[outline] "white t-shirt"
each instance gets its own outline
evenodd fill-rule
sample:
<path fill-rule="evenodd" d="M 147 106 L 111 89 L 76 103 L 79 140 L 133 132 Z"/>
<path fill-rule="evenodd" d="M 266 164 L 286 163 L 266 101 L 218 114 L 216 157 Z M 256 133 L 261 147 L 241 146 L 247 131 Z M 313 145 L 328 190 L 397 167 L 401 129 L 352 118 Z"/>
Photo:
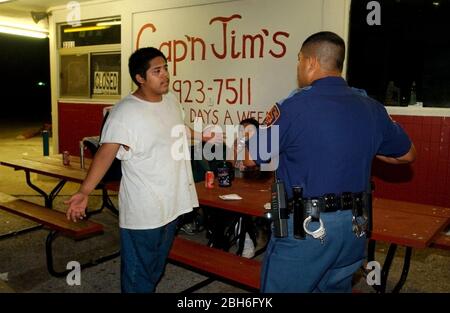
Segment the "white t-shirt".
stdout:
<path fill-rule="evenodd" d="M 192 211 L 192 207 L 198 207 L 198 200 L 189 157 L 190 149 L 187 142 L 186 133 L 180 106 L 174 95 L 169 93 L 163 96 L 162 101 L 154 103 L 142 100 L 132 95 L 127 96 L 113 107 L 103 129 L 101 143 L 118 143 L 129 147 L 128 152 L 122 145 L 119 149 L 117 156 L 122 162 L 122 176 L 119 193 L 119 220 L 121 228 L 134 229 L 152 229 L 160 227 L 172 221 L 182 214 Z M 174 158 L 174 151 L 179 153 Z"/>

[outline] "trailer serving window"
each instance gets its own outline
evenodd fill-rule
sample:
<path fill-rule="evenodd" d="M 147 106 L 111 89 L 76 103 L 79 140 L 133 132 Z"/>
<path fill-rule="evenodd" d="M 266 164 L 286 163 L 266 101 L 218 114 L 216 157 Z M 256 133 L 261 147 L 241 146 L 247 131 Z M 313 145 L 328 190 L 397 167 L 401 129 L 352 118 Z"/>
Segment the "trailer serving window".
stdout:
<path fill-rule="evenodd" d="M 61 55 L 60 74 L 60 88 L 61 96 L 89 97 L 89 80 L 88 76 L 89 66 L 89 54 L 76 54 L 72 55 Z"/>
<path fill-rule="evenodd" d="M 60 24 L 58 28 L 59 32 L 60 78 L 60 97 L 65 98 L 116 98 L 120 97 L 121 68 L 120 59 L 120 19 L 116 18 L 111 18 L 92 21 L 83 21 L 78 25 L 74 26 L 67 24 Z"/>
<path fill-rule="evenodd" d="M 60 26 L 60 48 L 65 48 L 85 46 L 92 46 L 108 44 L 120 44 L 120 37 L 121 25 L 120 19 L 115 18 L 111 19 L 107 19 L 91 21 L 85 21 L 78 24 L 64 24 Z"/>

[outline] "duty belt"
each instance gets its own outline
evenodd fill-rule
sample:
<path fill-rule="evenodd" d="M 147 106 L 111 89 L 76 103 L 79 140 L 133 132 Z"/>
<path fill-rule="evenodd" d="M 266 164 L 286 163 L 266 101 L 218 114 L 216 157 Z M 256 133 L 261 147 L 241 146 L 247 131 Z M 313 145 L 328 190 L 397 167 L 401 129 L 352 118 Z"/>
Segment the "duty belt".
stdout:
<path fill-rule="evenodd" d="M 273 220 L 274 226 L 273 236 L 282 238 L 287 236 L 287 220 L 292 212 L 293 222 L 293 236 L 297 239 L 305 239 L 306 235 L 309 235 L 323 243 L 326 235 L 325 227 L 320 217 L 320 213 L 335 212 L 341 210 L 352 210 L 352 227 L 353 231 L 357 237 L 361 237 L 365 235 L 370 235 L 372 220 L 372 194 L 373 186 L 364 192 L 344 192 L 338 195 L 333 193 L 329 193 L 319 197 L 315 197 L 303 198 L 303 188 L 295 185 L 292 189 L 293 198 L 287 201 L 283 182 L 277 180 L 272 186 L 272 199 L 270 212 L 265 213 Z M 315 221 L 319 222 L 319 228 L 311 229 L 308 226 L 311 221 Z"/>
<path fill-rule="evenodd" d="M 352 210 L 352 212 L 357 213 L 354 215 L 361 215 L 363 207 L 364 199 L 364 192 L 353 193 L 351 192 L 344 192 L 339 196 L 332 193 L 324 195 L 320 197 L 302 198 L 301 200 L 305 209 L 305 213 L 313 218 L 319 218 L 320 213 L 324 213 L 335 212 L 339 210 Z M 290 211 L 292 212 L 292 199 L 290 199 L 289 204 Z"/>

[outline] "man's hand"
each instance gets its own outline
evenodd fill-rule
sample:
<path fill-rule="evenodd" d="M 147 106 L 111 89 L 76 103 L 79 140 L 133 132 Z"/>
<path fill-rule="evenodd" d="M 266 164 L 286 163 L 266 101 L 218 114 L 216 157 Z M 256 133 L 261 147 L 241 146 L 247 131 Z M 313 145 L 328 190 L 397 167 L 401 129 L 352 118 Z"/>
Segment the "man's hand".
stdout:
<path fill-rule="evenodd" d="M 66 214 L 68 220 L 72 220 L 73 222 L 77 222 L 78 220 L 82 220 L 86 215 L 85 211 L 87 206 L 88 200 L 88 195 L 82 193 L 82 192 L 78 192 L 72 196 L 69 200 L 64 202 L 64 204 L 69 205 Z"/>
<path fill-rule="evenodd" d="M 225 137 L 222 131 L 218 131 L 214 132 L 214 130 L 219 130 L 217 125 L 212 125 L 205 128 L 202 133 L 202 142 L 207 142 L 211 144 L 220 144 L 224 142 Z"/>

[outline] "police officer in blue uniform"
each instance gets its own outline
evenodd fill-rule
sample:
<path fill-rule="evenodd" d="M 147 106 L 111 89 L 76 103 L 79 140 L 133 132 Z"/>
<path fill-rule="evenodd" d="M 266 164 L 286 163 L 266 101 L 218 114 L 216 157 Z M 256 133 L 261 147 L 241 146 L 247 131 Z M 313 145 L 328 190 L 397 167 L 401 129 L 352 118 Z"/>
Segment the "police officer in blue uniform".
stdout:
<path fill-rule="evenodd" d="M 293 186 L 302 187 L 304 199 L 321 199 L 324 195 L 331 194 L 338 199 L 344 194 L 354 195 L 367 190 L 370 183 L 371 165 L 374 157 L 393 164 L 413 162 L 416 155 L 414 146 L 402 128 L 389 117 L 383 105 L 367 96 L 364 91 L 351 88 L 341 76 L 345 54 L 345 43 L 339 36 L 331 32 L 319 32 L 306 39 L 298 55 L 297 76 L 300 88 L 274 106 L 267 114 L 265 125 L 250 140 L 250 157 L 243 162 L 248 166 L 264 164 L 270 160 L 260 158 L 262 154 L 252 150 L 251 146 L 268 147 L 271 159 L 277 159 L 276 177 L 284 183 L 288 199 L 293 197 Z M 293 237 L 292 212 L 288 221 L 288 236 L 279 238 L 272 235 L 266 251 L 262 269 L 261 292 L 351 292 L 352 275 L 360 268 L 365 257 L 366 238 L 355 233 L 352 221 L 354 214 L 346 207 L 336 205 L 330 211 L 320 207 L 320 219 L 313 220 L 308 227 L 310 231 L 317 230 L 321 221 L 326 232 L 319 239 L 307 234 L 303 240 Z M 280 140 L 272 140 L 277 133 Z M 263 146 L 259 140 L 267 140 Z"/>

